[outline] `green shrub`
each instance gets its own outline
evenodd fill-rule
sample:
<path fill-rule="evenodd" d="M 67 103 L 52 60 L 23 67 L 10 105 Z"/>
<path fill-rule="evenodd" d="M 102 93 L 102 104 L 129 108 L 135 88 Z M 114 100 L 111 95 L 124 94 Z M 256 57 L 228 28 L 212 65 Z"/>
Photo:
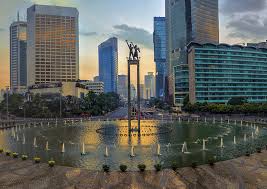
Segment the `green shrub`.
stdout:
<path fill-rule="evenodd" d="M 208 160 L 208 162 L 210 166 L 214 166 L 215 162 L 216 161 L 212 158 Z"/>
<path fill-rule="evenodd" d="M 126 172 L 127 168 L 127 166 L 122 164 L 121 166 L 120 164 L 120 169 L 122 172 Z"/>
<path fill-rule="evenodd" d="M 5 151 L 2 149 L 0 149 L 0 153 L 3 153 Z"/>
<path fill-rule="evenodd" d="M 154 167 L 157 172 L 161 171 L 162 169 L 162 165 L 160 164 L 155 164 Z"/>
<path fill-rule="evenodd" d="M 178 164 L 175 162 L 173 162 L 171 166 L 172 170 L 175 171 L 178 169 Z"/>
<path fill-rule="evenodd" d="M 22 155 L 21 158 L 23 161 L 27 160 L 28 158 L 28 156 L 26 155 Z"/>
<path fill-rule="evenodd" d="M 55 163 L 56 162 L 52 159 L 49 161 L 48 162 L 49 167 L 54 167 Z"/>
<path fill-rule="evenodd" d="M 192 162 L 191 166 L 194 170 L 197 166 L 197 162 Z"/>
<path fill-rule="evenodd" d="M 35 164 L 36 163 L 40 163 L 41 162 L 41 158 L 37 157 L 34 157 Z"/>
<path fill-rule="evenodd" d="M 139 163 L 138 168 L 141 172 L 144 172 L 146 168 L 146 165 L 144 164 L 140 164 Z"/>
<path fill-rule="evenodd" d="M 110 168 L 108 165 L 104 164 L 102 167 L 104 172 L 109 172 Z"/>
<path fill-rule="evenodd" d="M 13 158 L 18 158 L 18 153 L 14 153 L 16 152 L 12 153 Z"/>
<path fill-rule="evenodd" d="M 259 147 L 256 148 L 257 153 L 261 153 L 261 150 L 263 150 Z"/>
<path fill-rule="evenodd" d="M 11 154 L 11 152 L 10 151 L 6 151 L 6 156 L 10 156 Z"/>
<path fill-rule="evenodd" d="M 250 156 L 250 152 L 247 151 L 245 155 L 249 157 Z"/>

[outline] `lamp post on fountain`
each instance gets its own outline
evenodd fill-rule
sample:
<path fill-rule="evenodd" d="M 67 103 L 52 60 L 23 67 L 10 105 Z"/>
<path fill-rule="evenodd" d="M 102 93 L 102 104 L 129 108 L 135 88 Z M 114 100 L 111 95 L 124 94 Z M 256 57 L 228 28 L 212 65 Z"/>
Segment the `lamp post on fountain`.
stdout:
<path fill-rule="evenodd" d="M 9 121 L 9 98 L 8 100 L 9 96 L 9 86 L 6 86 L 6 111 L 7 121 Z"/>
<path fill-rule="evenodd" d="M 31 96 L 29 91 L 28 90 L 25 94 L 24 103 L 23 107 L 24 111 L 24 122 L 26 119 L 26 104 L 27 102 L 31 102 Z"/>
<path fill-rule="evenodd" d="M 60 120 L 62 117 L 62 87 L 61 85 L 60 94 Z"/>

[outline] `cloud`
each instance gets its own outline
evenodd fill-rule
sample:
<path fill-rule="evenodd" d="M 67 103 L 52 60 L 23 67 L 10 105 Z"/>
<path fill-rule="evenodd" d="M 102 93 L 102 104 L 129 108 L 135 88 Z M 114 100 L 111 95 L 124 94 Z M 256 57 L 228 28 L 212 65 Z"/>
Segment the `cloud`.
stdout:
<path fill-rule="evenodd" d="M 153 34 L 146 30 L 142 28 L 140 28 L 129 26 L 125 24 L 120 24 L 122 25 L 114 25 L 113 28 L 117 30 L 115 34 L 114 35 L 119 38 L 125 40 L 133 41 L 133 42 L 141 45 L 147 48 L 152 49 L 153 47 Z"/>
<path fill-rule="evenodd" d="M 230 21 L 228 23 L 226 27 L 226 28 L 230 30 L 228 37 L 233 38 L 239 38 L 245 40 L 253 39 L 254 40 L 263 40 L 266 38 L 267 28 L 267 17 L 260 16 L 257 14 L 243 14 L 245 15 L 235 17 Z"/>
<path fill-rule="evenodd" d="M 81 31 L 78 33 L 82 36 L 86 36 L 86 37 L 90 36 L 94 36 L 97 35 L 97 32 L 91 32 Z"/>
<path fill-rule="evenodd" d="M 267 4 L 267 0 L 224 0 L 222 4 L 222 13 L 227 15 L 228 14 L 232 15 L 231 14 L 249 12 L 257 12 L 261 11 L 265 9 Z"/>
<path fill-rule="evenodd" d="M 242 33 L 238 32 L 230 32 L 227 36 L 231 38 L 234 38 L 243 39 L 241 40 L 246 39 L 250 37 Z"/>
<path fill-rule="evenodd" d="M 4 28 L 0 28 L 0 32 L 4 32 L 6 30 Z"/>

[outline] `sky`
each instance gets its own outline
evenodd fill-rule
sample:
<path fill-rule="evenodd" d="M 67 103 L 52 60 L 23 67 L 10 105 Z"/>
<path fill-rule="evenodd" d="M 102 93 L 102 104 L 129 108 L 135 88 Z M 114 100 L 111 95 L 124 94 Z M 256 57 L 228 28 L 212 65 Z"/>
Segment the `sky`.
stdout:
<path fill-rule="evenodd" d="M 91 79 L 98 74 L 98 54 L 97 49 L 99 44 L 110 37 L 118 37 L 119 41 L 119 74 L 127 74 L 127 67 L 126 58 L 128 49 L 124 41 L 127 39 L 136 43 L 141 47 L 141 83 L 144 79 L 144 74 L 151 71 L 155 73 L 155 67 L 153 49 L 153 16 L 164 16 L 165 8 L 165 0 L 0 0 L 0 88 L 4 88 L 5 86 L 9 86 L 9 27 L 12 22 L 16 20 L 18 10 L 19 11 L 21 20 L 26 20 L 26 9 L 34 4 L 40 4 L 76 7 L 79 12 L 80 53 L 80 79 Z M 219 0 L 220 34 L 220 42 L 234 44 L 239 43 L 256 42 L 265 41 L 267 38 L 267 0 Z M 133 76 L 133 81 L 137 80 Z"/>

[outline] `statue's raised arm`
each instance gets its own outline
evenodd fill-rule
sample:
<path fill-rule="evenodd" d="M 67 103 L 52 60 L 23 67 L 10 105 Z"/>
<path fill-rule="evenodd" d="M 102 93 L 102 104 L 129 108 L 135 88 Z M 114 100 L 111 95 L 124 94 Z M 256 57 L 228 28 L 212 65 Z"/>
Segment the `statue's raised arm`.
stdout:
<path fill-rule="evenodd" d="M 127 45 L 129 49 L 129 59 L 134 59 L 134 51 L 133 53 L 134 46 L 132 42 L 130 43 L 129 44 L 128 40 L 126 40 Z"/>
<path fill-rule="evenodd" d="M 125 40 L 129 48 L 130 48 L 130 43 L 129 45 L 128 40 Z"/>

